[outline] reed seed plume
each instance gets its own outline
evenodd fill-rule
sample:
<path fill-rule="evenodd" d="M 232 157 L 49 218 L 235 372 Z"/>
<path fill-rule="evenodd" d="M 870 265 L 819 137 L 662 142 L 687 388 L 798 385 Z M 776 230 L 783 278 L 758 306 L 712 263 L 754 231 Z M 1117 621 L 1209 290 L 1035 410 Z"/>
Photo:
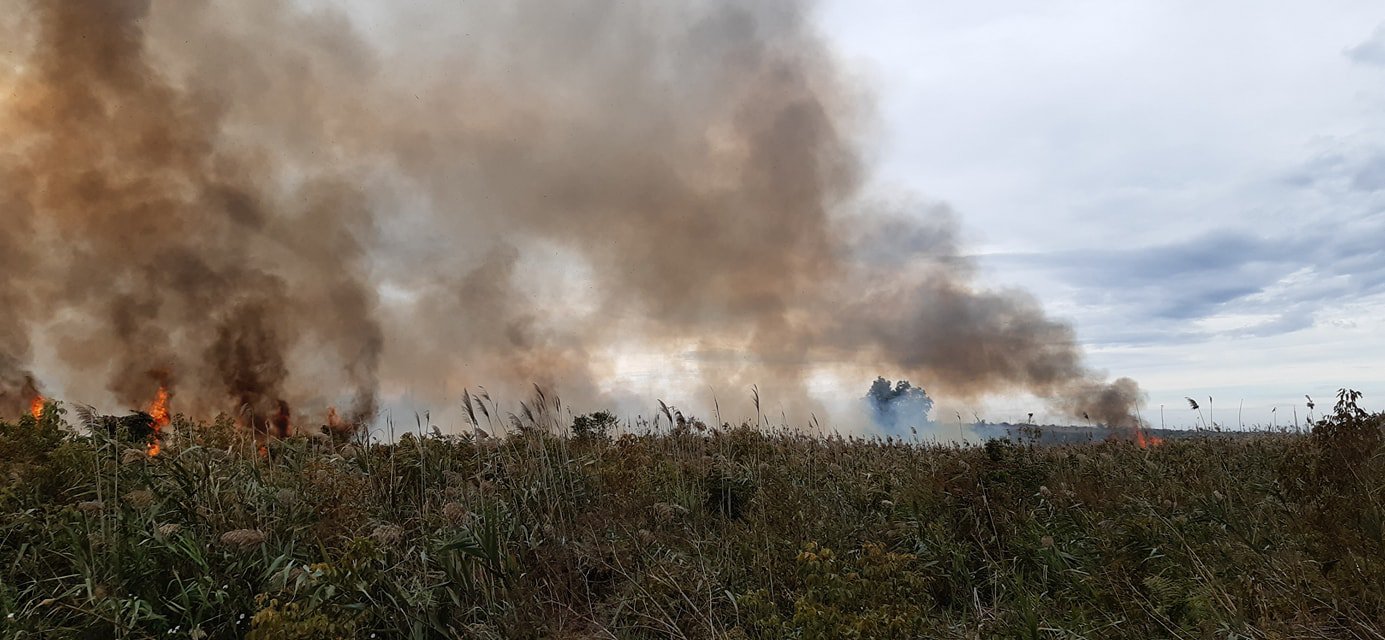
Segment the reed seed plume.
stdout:
<path fill-rule="evenodd" d="M 862 155 L 870 100 L 849 81 L 811 21 L 811 4 L 799 1 L 638 3 L 599 0 L 561 9 L 546 2 L 401 2 L 367 15 L 313 2 L 281 0 L 211 3 L 135 0 L 34 2 L 0 23 L 14 44 L 0 67 L 0 264 L 11 276 L 0 287 L 0 410 L 16 408 L 38 343 L 50 347 L 60 365 L 51 375 L 68 395 L 142 406 L 166 386 L 178 412 L 234 414 L 264 433 L 286 432 L 304 420 L 370 421 L 384 394 L 408 388 L 439 405 L 455 406 L 464 388 L 485 384 L 523 396 L 534 382 L 581 403 L 598 404 L 669 392 L 712 407 L 715 389 L 757 387 L 771 403 L 812 413 L 808 379 L 824 371 L 869 380 L 884 369 L 946 395 L 1033 392 L 1070 416 L 1087 412 L 1106 425 L 1131 424 L 1141 393 L 1129 379 L 1110 383 L 1088 366 L 1072 329 L 1022 292 L 984 288 L 958 246 L 956 217 L 940 206 L 879 204 L 899 195 L 865 193 Z M 631 366 L 646 379 L 667 374 L 678 389 L 631 388 Z"/>

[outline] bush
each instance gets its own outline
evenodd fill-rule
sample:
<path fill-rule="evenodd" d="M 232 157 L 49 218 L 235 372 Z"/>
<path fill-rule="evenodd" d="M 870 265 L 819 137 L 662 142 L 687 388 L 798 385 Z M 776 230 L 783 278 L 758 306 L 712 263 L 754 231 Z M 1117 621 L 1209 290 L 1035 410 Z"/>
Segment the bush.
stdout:
<path fill-rule="evenodd" d="M 573 437 L 580 440 L 604 440 L 609 438 L 609 434 L 618 425 L 618 420 L 614 414 L 604 411 L 589 414 L 579 415 L 574 418 L 571 429 Z"/>

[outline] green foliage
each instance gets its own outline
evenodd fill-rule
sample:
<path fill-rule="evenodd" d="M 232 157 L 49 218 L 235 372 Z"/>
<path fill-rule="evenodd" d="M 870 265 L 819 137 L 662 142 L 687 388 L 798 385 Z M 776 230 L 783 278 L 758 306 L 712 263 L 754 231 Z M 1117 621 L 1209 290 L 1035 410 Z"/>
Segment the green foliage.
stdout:
<path fill-rule="evenodd" d="M 1313 426 L 1311 439 L 1313 446 L 1305 458 L 1290 461 L 1284 468 L 1285 486 L 1303 506 L 1303 515 L 1314 523 L 1314 535 L 1309 541 L 1308 549 L 1326 571 L 1334 571 L 1344 560 L 1359 574 L 1375 577 L 1385 583 L 1385 572 L 1377 570 L 1374 563 L 1360 564 L 1362 558 L 1385 555 L 1385 504 L 1382 500 L 1382 492 L 1385 488 L 1385 458 L 1382 454 L 1382 437 L 1385 433 L 1385 413 L 1370 414 L 1359 406 L 1360 392 L 1342 388 L 1338 393 L 1334 411 Z"/>
<path fill-rule="evenodd" d="M 757 489 L 753 475 L 741 465 L 727 460 L 723 457 L 717 457 L 703 482 L 706 497 L 704 506 L 709 513 L 716 513 L 727 518 L 737 519 L 741 518 L 754 495 Z"/>
<path fill-rule="evenodd" d="M 739 638 L 1062 637 L 1376 637 L 1385 619 L 1383 416 L 1360 409 L 1358 394 L 1343 391 L 1336 410 L 1306 436 L 1275 434 L 1178 440 L 1147 450 L 1118 442 L 1047 448 L 997 441 L 965 448 L 730 428 L 676 429 L 667 434 L 615 435 L 614 417 L 600 413 L 575 418 L 571 439 L 537 427 L 504 437 L 404 437 L 396 445 L 297 438 L 271 442 L 264 455 L 226 420 L 209 425 L 175 423 L 156 458 L 119 430 L 79 433 L 66 424 L 59 404 L 0 429 L 0 637 L 404 638 L 501 637 Z"/>
<path fill-rule="evenodd" d="M 282 603 L 276 599 L 261 597 L 257 599 L 265 606 L 253 615 L 251 622 L 252 628 L 244 637 L 248 640 L 326 640 L 358 636 L 353 617 L 335 618 L 320 610 L 314 610 L 303 602 Z"/>
<path fill-rule="evenodd" d="M 913 554 L 887 551 L 879 544 L 867 543 L 856 553 L 846 558 L 840 557 L 831 549 L 809 542 L 797 556 L 796 590 L 791 612 L 786 614 L 776 607 L 764 588 L 754 591 L 739 599 L 746 609 L 745 625 L 751 638 L 798 638 L 827 640 L 837 638 L 883 639 L 917 637 L 928 628 L 930 615 L 935 608 L 928 595 L 936 578 L 934 568 Z"/>
<path fill-rule="evenodd" d="M 619 421 L 615 415 L 606 411 L 595 412 L 595 413 L 579 415 L 574 418 L 572 425 L 572 431 L 573 437 L 580 440 L 599 439 L 607 439 L 612 431 L 617 427 Z"/>

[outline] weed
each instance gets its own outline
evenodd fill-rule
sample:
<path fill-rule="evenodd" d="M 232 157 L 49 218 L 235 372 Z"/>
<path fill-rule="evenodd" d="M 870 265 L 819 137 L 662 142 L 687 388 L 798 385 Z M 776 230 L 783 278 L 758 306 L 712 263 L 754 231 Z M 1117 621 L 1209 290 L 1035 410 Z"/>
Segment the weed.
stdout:
<path fill-rule="evenodd" d="M 203 426 L 176 420 L 156 457 L 143 452 L 138 425 L 96 418 L 88 429 L 70 427 L 59 404 L 0 428 L 0 637 L 397 638 L 500 637 L 744 638 L 1055 637 L 1380 637 L 1385 611 L 1384 417 L 1362 410 L 1358 393 L 1342 391 L 1334 412 L 1316 422 L 1310 435 L 1268 433 L 1244 437 L 1208 434 L 1143 450 L 1121 441 L 1047 448 L 996 441 L 979 446 L 950 446 L 842 436 L 816 437 L 784 429 L 704 425 L 670 407 L 660 415 L 669 431 L 616 434 L 614 416 L 596 412 L 560 425 L 557 398 L 540 398 L 510 417 L 520 428 L 503 435 L 490 397 L 468 395 L 469 413 L 488 422 L 461 436 L 438 436 L 422 425 L 393 444 L 293 438 L 270 442 L 264 458 L 224 420 Z"/>

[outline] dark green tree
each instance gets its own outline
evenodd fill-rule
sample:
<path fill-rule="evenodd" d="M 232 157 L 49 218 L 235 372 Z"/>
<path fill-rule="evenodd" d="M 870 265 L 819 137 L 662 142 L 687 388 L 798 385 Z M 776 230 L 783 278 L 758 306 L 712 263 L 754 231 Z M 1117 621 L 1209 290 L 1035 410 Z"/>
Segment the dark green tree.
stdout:
<path fill-rule="evenodd" d="M 865 398 L 874 421 L 881 430 L 888 434 L 902 435 L 912 428 L 920 427 L 930 422 L 929 415 L 934 403 L 923 388 L 914 386 L 909 381 L 901 379 L 896 383 L 879 376 L 872 384 Z"/>

